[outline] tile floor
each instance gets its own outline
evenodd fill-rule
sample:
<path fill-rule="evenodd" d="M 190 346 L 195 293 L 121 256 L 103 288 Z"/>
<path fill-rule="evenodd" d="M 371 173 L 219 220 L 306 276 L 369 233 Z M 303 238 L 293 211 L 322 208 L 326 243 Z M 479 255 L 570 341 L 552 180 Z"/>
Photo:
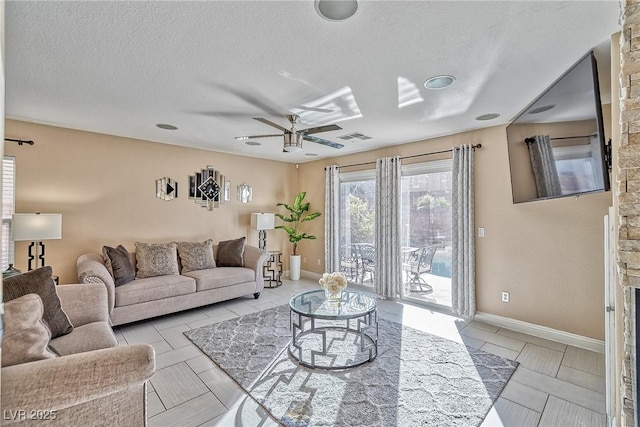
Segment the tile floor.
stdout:
<path fill-rule="evenodd" d="M 477 322 L 469 322 L 425 308 L 393 301 L 379 300 L 379 314 L 381 318 L 399 322 L 414 328 L 518 361 L 520 365 L 481 426 L 606 426 L 605 401 L 604 355 L 490 325 Z M 315 281 L 302 279 L 296 282 L 285 280 L 281 288 L 265 289 L 258 301 L 250 297 L 237 299 L 133 324 L 115 328 L 115 332 L 120 344 L 149 343 L 155 348 L 157 369 L 148 386 L 148 413 L 150 426 L 222 426 L 226 427 L 261 426 L 278 426 L 276 422 L 181 333 L 187 330 L 287 303 L 292 295 L 307 289 L 318 289 Z"/>

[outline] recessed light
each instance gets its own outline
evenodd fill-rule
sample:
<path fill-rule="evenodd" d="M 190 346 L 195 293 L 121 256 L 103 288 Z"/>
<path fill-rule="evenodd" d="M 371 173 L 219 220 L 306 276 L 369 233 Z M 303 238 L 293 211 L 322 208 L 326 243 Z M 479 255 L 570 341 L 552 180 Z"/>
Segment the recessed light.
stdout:
<path fill-rule="evenodd" d="M 487 113 L 489 114 L 485 114 L 475 117 L 475 120 L 480 121 L 485 121 L 492 120 L 501 116 L 497 113 Z"/>
<path fill-rule="evenodd" d="M 305 156 L 314 157 L 319 155 L 316 153 L 306 153 Z"/>
<path fill-rule="evenodd" d="M 246 141 L 245 144 L 251 146 L 260 146 L 261 144 L 260 142 L 254 141 Z"/>
<path fill-rule="evenodd" d="M 527 113 L 529 114 L 538 114 L 549 110 L 554 108 L 556 106 L 554 105 L 548 105 L 540 107 L 539 107 L 532 110 Z"/>
<path fill-rule="evenodd" d="M 156 124 L 157 127 L 166 130 L 176 130 L 179 129 L 175 126 L 169 124 L 165 124 L 159 123 L 161 124 Z"/>
<path fill-rule="evenodd" d="M 342 21 L 347 19 L 354 15 L 358 8 L 358 2 L 355 0 L 315 0 L 315 10 L 321 17 L 330 21 Z"/>
<path fill-rule="evenodd" d="M 430 78 L 426 80 L 424 84 L 425 88 L 434 90 L 438 89 L 442 89 L 452 85 L 456 80 L 454 76 L 448 75 L 439 75 Z"/>

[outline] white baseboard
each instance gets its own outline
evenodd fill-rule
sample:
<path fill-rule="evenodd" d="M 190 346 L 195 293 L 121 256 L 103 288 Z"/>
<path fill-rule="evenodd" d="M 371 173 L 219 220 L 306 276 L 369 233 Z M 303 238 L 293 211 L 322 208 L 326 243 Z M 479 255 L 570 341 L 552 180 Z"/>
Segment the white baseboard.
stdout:
<path fill-rule="evenodd" d="M 316 280 L 319 280 L 322 276 L 322 274 L 312 272 L 304 270 L 301 270 L 300 275 L 301 278 Z M 290 270 L 284 270 L 282 274 L 282 277 L 290 278 Z"/>
<path fill-rule="evenodd" d="M 582 336 L 559 330 L 518 320 L 481 312 L 475 314 L 474 320 L 506 328 L 538 337 L 585 349 L 604 354 L 605 352 L 605 345 L 604 341 Z"/>

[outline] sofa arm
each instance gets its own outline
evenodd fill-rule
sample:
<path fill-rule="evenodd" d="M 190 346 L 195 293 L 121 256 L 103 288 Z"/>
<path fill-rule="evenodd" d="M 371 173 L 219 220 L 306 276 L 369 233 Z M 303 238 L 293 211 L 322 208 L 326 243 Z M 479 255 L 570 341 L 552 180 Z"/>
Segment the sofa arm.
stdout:
<path fill-rule="evenodd" d="M 81 283 L 100 283 L 106 286 L 108 302 L 108 310 L 109 314 L 113 311 L 115 302 L 115 285 L 112 277 L 105 266 L 101 255 L 94 253 L 88 253 L 80 256 L 77 261 L 77 269 L 78 281 Z"/>
<path fill-rule="evenodd" d="M 90 284 L 67 284 L 56 287 L 59 296 L 61 301 L 62 308 L 68 316 L 70 321 L 75 328 L 93 322 L 102 322 L 109 323 L 108 300 L 107 292 L 105 286 L 100 284 L 92 283 Z"/>
<path fill-rule="evenodd" d="M 263 271 L 263 265 L 269 254 L 265 251 L 254 246 L 249 245 L 245 245 L 243 257 L 244 259 L 244 267 L 250 268 L 254 270 L 256 274 L 256 292 L 261 292 L 264 286 Z"/>
<path fill-rule="evenodd" d="M 44 411 L 57 411 L 98 399 L 146 382 L 155 372 L 155 356 L 153 347 L 146 344 L 140 344 L 99 350 L 5 367 L 1 371 L 2 407 L 4 411 Z"/>

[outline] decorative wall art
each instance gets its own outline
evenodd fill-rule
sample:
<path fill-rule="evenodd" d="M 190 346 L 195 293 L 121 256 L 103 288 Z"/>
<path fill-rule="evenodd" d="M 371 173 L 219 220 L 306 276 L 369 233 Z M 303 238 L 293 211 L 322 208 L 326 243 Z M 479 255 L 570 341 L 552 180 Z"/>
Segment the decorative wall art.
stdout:
<path fill-rule="evenodd" d="M 226 181 L 225 176 L 211 166 L 207 166 L 207 168 L 198 173 L 193 176 L 189 176 L 189 197 L 202 206 L 210 210 L 217 208 L 226 201 L 224 192 L 227 180 Z"/>
<path fill-rule="evenodd" d="M 248 203 L 252 201 L 252 188 L 249 184 L 243 183 L 242 184 L 237 186 L 237 200 L 243 203 Z"/>
<path fill-rule="evenodd" d="M 230 180 L 226 179 L 225 178 L 224 185 L 224 201 L 230 201 L 231 197 L 230 193 L 231 191 L 231 184 Z"/>
<path fill-rule="evenodd" d="M 156 197 L 168 201 L 178 197 L 178 183 L 174 180 L 168 177 L 164 177 L 156 180 Z"/>

